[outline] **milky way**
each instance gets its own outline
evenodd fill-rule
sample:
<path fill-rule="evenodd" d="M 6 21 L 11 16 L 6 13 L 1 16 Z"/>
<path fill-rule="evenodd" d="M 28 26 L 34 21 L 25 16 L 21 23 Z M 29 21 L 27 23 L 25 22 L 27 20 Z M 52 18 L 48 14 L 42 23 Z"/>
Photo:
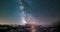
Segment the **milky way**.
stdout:
<path fill-rule="evenodd" d="M 20 22 L 19 22 L 21 25 L 25 25 L 25 24 L 37 24 L 37 25 L 43 25 L 47 23 L 40 22 L 41 21 L 33 17 L 30 13 L 26 13 L 26 11 L 24 9 L 26 9 L 27 6 L 26 6 L 26 4 L 24 4 L 24 0 L 19 0 L 19 4 L 20 5 L 19 7 L 21 12 L 20 14 L 21 17 L 20 18 L 21 18 Z M 25 6 L 26 6 L 26 7 Z"/>

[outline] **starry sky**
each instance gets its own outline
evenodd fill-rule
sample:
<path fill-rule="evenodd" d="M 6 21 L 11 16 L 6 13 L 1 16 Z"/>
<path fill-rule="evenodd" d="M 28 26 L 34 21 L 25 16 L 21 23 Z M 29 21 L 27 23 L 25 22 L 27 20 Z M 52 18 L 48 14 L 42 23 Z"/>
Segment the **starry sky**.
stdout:
<path fill-rule="evenodd" d="M 32 16 L 37 19 L 43 22 L 51 22 L 60 20 L 60 0 L 24 0 L 25 2 L 23 3 L 27 6 L 24 7 L 28 7 L 26 9 L 30 8 L 29 9 L 31 10 L 27 10 L 24 12 L 28 13 L 31 13 Z M 20 12 L 18 1 L 19 0 L 0 0 L 0 23 L 18 23 L 20 19 L 20 15 L 21 17 Z"/>

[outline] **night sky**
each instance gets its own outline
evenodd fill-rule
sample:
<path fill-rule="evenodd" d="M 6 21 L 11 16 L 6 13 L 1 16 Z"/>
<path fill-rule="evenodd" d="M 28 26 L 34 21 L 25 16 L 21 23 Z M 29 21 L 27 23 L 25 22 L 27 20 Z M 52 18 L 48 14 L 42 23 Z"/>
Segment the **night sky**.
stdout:
<path fill-rule="evenodd" d="M 28 9 L 32 9 L 30 10 L 26 10 L 25 12 L 27 13 L 31 13 L 32 16 L 37 19 L 41 21 L 39 22 L 43 21 L 41 22 L 51 22 L 60 20 L 60 0 L 24 0 L 25 2 L 23 3 L 27 5 L 25 6 L 29 8 L 27 8 L 26 9 L 30 8 Z M 21 17 L 20 13 L 19 4 L 18 5 L 18 0 L 0 0 L 0 23 L 10 23 L 8 24 L 12 23 L 16 24 L 17 22 L 17 25 L 20 19 L 20 15 Z"/>

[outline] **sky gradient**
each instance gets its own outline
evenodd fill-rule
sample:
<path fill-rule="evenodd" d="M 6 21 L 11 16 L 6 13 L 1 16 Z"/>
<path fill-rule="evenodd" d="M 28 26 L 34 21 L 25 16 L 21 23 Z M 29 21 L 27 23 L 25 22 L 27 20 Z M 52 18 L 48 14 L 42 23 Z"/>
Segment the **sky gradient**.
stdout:
<path fill-rule="evenodd" d="M 23 0 L 25 1 L 24 4 L 25 6 L 26 4 L 25 8 L 26 6 L 26 9 L 32 9 L 30 10 L 25 10 L 26 13 L 31 13 L 31 14 L 34 18 L 39 20 L 41 22 L 51 22 L 60 20 L 60 3 L 59 5 L 60 1 L 60 0 Z M 0 0 L 0 23 L 7 23 L 11 24 L 9 23 L 18 24 L 18 23 L 20 19 L 20 15 L 21 17 L 20 12 L 21 14 L 18 2 L 18 0 Z"/>

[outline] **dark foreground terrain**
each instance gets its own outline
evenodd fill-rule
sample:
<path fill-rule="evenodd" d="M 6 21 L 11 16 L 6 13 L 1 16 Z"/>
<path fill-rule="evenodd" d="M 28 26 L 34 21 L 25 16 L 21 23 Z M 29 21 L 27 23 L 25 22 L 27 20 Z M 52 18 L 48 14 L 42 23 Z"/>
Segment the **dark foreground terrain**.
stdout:
<path fill-rule="evenodd" d="M 32 29 L 29 28 L 31 28 L 30 25 L 20 26 L 22 25 L 0 25 L 0 32 L 32 32 Z M 50 27 L 48 27 L 36 26 L 37 28 L 35 32 L 60 32 L 59 29 L 60 31 L 60 26 Z"/>

